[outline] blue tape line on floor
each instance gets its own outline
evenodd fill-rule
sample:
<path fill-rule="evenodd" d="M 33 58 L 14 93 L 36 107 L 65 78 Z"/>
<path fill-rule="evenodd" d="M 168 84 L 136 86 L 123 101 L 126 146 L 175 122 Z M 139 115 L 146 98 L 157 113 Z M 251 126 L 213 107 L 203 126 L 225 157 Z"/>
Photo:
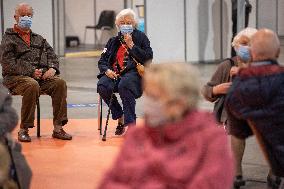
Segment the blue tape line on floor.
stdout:
<path fill-rule="evenodd" d="M 86 104 L 67 104 L 67 108 L 91 108 L 99 106 L 98 105 L 98 103 L 88 103 Z M 103 105 L 104 106 L 105 106 L 104 102 Z"/>

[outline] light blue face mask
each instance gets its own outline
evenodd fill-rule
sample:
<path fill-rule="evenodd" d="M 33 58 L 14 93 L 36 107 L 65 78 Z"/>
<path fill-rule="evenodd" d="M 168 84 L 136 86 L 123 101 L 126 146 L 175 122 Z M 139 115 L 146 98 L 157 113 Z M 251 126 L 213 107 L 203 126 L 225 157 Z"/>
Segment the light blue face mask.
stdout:
<path fill-rule="evenodd" d="M 30 29 L 32 25 L 32 17 L 26 16 L 21 17 L 19 19 L 18 26 L 21 28 L 26 29 Z"/>
<path fill-rule="evenodd" d="M 131 34 L 133 31 L 134 30 L 132 25 L 121 25 L 119 29 L 120 29 L 120 31 L 123 35 L 126 34 Z"/>
<path fill-rule="evenodd" d="M 242 61 L 247 62 L 251 60 L 251 56 L 250 51 L 248 46 L 245 46 L 241 45 L 236 49 L 236 53 L 237 55 Z"/>

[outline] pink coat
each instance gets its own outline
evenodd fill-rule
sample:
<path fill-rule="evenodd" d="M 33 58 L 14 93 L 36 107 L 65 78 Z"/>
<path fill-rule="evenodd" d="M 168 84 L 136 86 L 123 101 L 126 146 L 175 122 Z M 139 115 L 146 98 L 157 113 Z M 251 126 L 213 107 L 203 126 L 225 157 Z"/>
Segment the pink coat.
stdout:
<path fill-rule="evenodd" d="M 111 170 L 106 174 L 99 187 L 99 189 L 170 189 L 227 189 L 231 188 L 233 177 L 233 161 L 227 141 L 226 135 L 223 129 L 217 127 L 212 114 L 195 111 L 188 114 L 185 119 L 177 123 L 169 124 L 159 128 L 150 128 L 146 126 L 138 128 L 138 127 L 129 130 L 124 143 L 116 161 Z"/>

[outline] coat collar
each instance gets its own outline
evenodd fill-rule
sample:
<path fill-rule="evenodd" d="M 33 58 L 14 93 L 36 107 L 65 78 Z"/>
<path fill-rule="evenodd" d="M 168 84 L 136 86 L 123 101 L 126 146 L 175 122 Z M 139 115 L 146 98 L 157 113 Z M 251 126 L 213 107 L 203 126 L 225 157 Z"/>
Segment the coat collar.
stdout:
<path fill-rule="evenodd" d="M 18 33 L 13 30 L 15 29 L 11 28 L 7 28 L 5 32 L 5 34 L 10 35 L 18 35 Z M 33 32 L 32 31 L 31 29 L 31 36 L 35 36 L 39 35 Z"/>

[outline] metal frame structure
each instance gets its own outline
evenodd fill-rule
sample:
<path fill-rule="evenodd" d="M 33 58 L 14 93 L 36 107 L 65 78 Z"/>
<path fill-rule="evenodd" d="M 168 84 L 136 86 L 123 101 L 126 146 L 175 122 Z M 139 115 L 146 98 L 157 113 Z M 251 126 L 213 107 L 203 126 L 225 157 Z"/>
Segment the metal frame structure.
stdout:
<path fill-rule="evenodd" d="M 1 16 L 0 14 L 1 20 L 1 27 L 0 25 L 1 29 L 1 34 L 3 37 L 4 33 L 4 19 L 3 4 L 3 0 L 0 0 L 0 10 Z"/>

